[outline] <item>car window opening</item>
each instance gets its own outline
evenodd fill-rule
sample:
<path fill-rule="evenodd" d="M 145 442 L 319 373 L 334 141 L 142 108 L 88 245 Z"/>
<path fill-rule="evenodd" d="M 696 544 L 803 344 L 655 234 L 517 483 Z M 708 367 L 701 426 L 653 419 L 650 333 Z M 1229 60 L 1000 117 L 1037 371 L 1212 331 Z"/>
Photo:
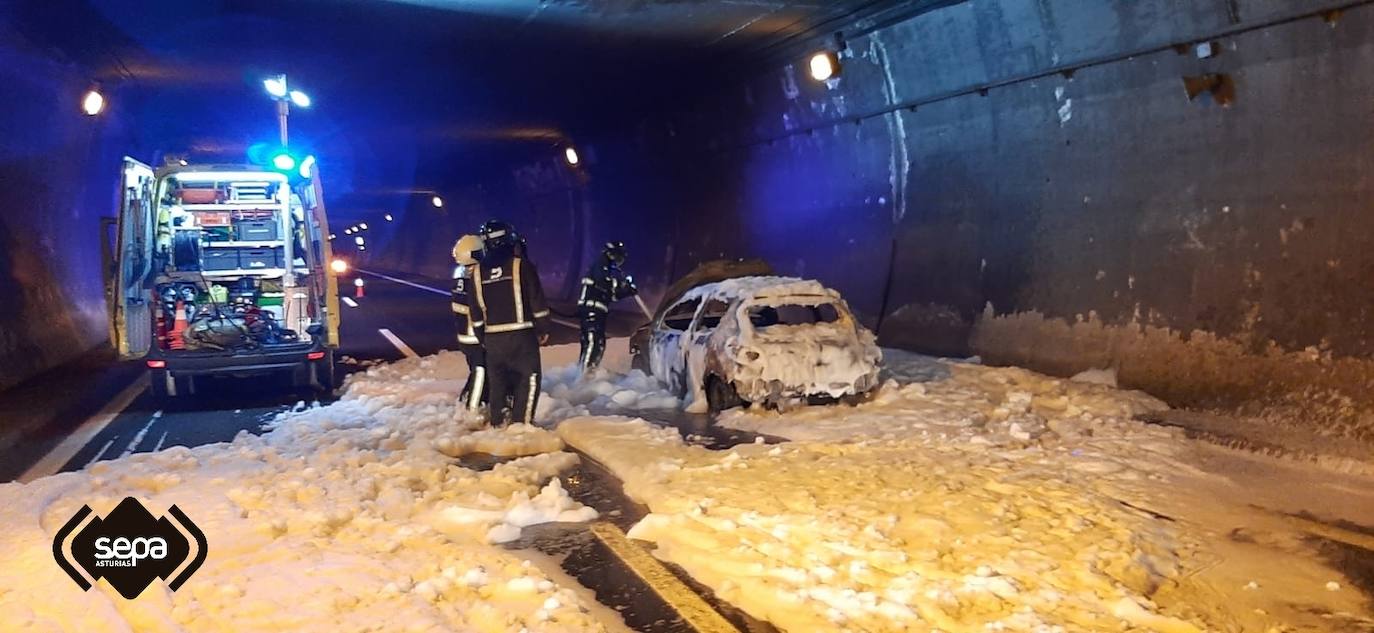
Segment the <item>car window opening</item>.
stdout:
<path fill-rule="evenodd" d="M 822 323 L 831 323 L 839 320 L 839 311 L 833 303 L 825 303 L 816 305 L 802 305 L 792 304 L 777 306 L 755 306 L 749 309 L 749 317 L 751 325 L 756 329 L 766 328 L 775 325 L 808 325 Z"/>
<path fill-rule="evenodd" d="M 663 326 L 669 330 L 680 331 L 685 331 L 690 325 L 700 304 L 700 299 L 691 299 L 682 302 L 669 309 L 665 314 L 663 318 Z"/>

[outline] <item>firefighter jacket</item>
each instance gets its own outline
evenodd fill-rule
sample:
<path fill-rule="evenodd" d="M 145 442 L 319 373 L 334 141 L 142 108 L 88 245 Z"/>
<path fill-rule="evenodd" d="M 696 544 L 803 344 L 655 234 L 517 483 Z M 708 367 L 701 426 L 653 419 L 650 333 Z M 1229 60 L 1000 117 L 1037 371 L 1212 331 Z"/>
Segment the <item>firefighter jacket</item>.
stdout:
<path fill-rule="evenodd" d="M 468 303 L 473 324 L 479 335 L 534 329 L 541 333 L 547 331 L 546 322 L 550 313 L 538 274 L 533 264 L 519 257 L 508 255 L 488 258 L 472 267 L 472 279 Z"/>
<path fill-rule="evenodd" d="M 469 305 L 469 295 L 472 289 L 472 283 L 468 267 L 460 265 L 456 267 L 453 274 L 452 295 L 452 310 L 454 314 L 458 343 L 468 345 L 475 345 L 479 344 Z"/>
<path fill-rule="evenodd" d="M 632 279 L 617 266 L 605 261 L 593 267 L 582 281 L 582 287 L 577 306 L 581 308 L 589 309 L 605 313 L 609 311 L 610 303 L 635 295 L 637 291 Z"/>

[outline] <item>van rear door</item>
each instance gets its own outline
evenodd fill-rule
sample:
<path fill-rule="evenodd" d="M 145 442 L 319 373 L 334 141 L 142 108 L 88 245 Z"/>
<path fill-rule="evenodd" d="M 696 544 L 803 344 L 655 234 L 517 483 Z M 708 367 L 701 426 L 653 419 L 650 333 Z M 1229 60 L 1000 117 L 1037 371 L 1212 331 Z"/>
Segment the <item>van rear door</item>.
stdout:
<path fill-rule="evenodd" d="M 122 170 L 120 196 L 121 203 L 116 232 L 114 278 L 108 286 L 109 292 L 107 299 L 109 309 L 111 342 L 121 359 L 142 358 L 150 350 L 152 339 L 152 308 L 145 284 L 152 265 L 155 176 L 153 169 L 144 163 L 125 156 Z"/>

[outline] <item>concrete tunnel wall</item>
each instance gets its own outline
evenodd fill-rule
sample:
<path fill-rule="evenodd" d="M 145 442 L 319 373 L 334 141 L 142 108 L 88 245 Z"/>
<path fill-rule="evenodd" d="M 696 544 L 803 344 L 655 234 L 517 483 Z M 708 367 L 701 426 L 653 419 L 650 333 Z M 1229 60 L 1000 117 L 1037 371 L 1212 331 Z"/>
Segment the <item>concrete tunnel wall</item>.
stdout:
<path fill-rule="evenodd" d="M 690 98 L 622 125 L 575 136 L 586 160 L 581 180 L 563 180 L 568 221 L 548 244 L 584 264 L 604 238 L 625 239 L 631 246 L 631 267 L 651 289 L 714 257 L 763 256 L 782 273 L 815 277 L 843 291 L 858 314 L 890 345 L 946 355 L 980 355 L 990 363 L 1022 365 L 1064 376 L 1092 367 L 1115 367 L 1123 385 L 1146 390 L 1176 405 L 1236 411 L 1333 435 L 1374 440 L 1374 344 L 1369 323 L 1374 314 L 1374 183 L 1370 148 L 1374 139 L 1374 8 L 1365 3 L 1326 13 L 1342 3 L 1239 0 L 1201 4 L 1156 0 L 1082 3 L 1071 0 L 980 0 L 950 6 L 848 40 L 842 76 L 821 85 L 805 76 L 804 60 L 739 80 L 706 97 Z M 467 227 L 503 208 L 519 226 L 528 191 L 515 186 L 510 197 L 463 221 Z M 1206 92 L 1188 98 L 1184 78 L 1218 78 L 1230 105 Z M 511 173 L 511 182 L 529 181 L 527 168 Z"/>
<path fill-rule="evenodd" d="M 600 137 L 590 197 L 595 214 L 621 219 L 651 210 L 673 216 L 673 230 L 660 238 L 637 233 L 634 249 L 651 266 L 666 254 L 677 274 L 714 256 L 764 256 L 782 273 L 816 277 L 838 288 L 887 345 L 1026 366 L 1064 376 L 1092 367 L 1115 367 L 1124 385 L 1144 389 L 1175 404 L 1259 413 L 1277 424 L 1320 425 L 1322 433 L 1374 439 L 1374 343 L 1369 322 L 1374 315 L 1374 183 L 1370 149 L 1374 140 L 1374 7 L 1364 4 L 1324 16 L 1321 3 L 1238 0 L 1202 4 L 1169 1 L 979 0 L 937 10 L 847 41 L 842 76 L 823 84 L 808 79 L 803 59 Z M 1183 78 L 1218 75 L 1235 98 L 1226 108 L 1206 92 L 1189 100 Z M 660 187 L 621 189 L 649 174 L 665 175 Z M 1211 43 L 1212 55 L 1198 55 L 1197 43 Z"/>
<path fill-rule="evenodd" d="M 79 108 L 83 93 L 90 87 L 91 76 L 80 67 L 34 47 L 0 20 L 0 82 L 6 95 L 0 101 L 0 235 L 0 359 L 0 391 L 89 350 L 108 339 L 100 238 L 100 218 L 115 215 L 121 154 L 129 147 L 117 100 L 107 89 L 111 109 L 99 117 L 86 117 Z"/>

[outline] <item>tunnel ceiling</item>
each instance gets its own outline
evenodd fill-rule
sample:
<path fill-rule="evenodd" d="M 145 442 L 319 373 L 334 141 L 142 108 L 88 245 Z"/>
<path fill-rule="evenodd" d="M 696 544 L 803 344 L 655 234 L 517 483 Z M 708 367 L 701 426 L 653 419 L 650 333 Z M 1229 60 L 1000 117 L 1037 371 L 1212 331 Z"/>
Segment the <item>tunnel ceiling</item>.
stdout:
<path fill-rule="evenodd" d="M 252 144 L 275 138 L 274 108 L 262 93 L 261 78 L 281 71 L 316 100 L 313 108 L 291 116 L 293 144 L 312 145 L 352 191 L 424 187 L 497 164 L 511 155 L 555 142 L 573 131 L 605 123 L 628 110 L 666 101 L 732 70 L 761 62 L 782 47 L 810 41 L 858 18 L 913 3 L 884 0 L 206 0 L 23 0 L 5 10 L 37 46 L 63 52 L 121 95 L 115 106 L 133 114 L 146 149 L 238 160 Z"/>

